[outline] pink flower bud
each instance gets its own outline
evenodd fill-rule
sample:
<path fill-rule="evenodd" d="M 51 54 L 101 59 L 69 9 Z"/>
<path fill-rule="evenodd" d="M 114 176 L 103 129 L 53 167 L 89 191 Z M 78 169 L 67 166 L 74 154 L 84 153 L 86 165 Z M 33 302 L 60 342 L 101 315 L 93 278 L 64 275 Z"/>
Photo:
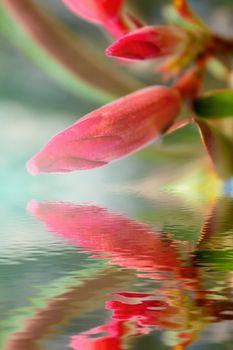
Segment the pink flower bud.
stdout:
<path fill-rule="evenodd" d="M 187 36 L 185 32 L 181 29 L 177 27 L 173 26 L 146 26 L 129 33 L 122 37 L 107 48 L 106 55 L 120 58 L 134 60 L 140 60 L 157 58 L 166 56 L 174 54 L 180 51 L 180 48 L 185 46 Z"/>
<path fill-rule="evenodd" d="M 73 12 L 78 16 L 90 22 L 104 26 L 107 30 L 111 34 L 115 37 L 117 37 L 127 32 L 128 28 L 126 23 L 122 17 L 122 10 L 123 0 L 62 0 L 69 8 Z"/>
<path fill-rule="evenodd" d="M 179 113 L 181 102 L 179 93 L 174 89 L 158 86 L 145 88 L 121 98 L 90 113 L 57 135 L 35 156 L 28 162 L 27 166 L 28 170 L 31 174 L 55 172 L 66 172 L 96 168 L 123 157 L 137 150 L 151 142 L 165 132 L 167 128 L 171 125 Z"/>

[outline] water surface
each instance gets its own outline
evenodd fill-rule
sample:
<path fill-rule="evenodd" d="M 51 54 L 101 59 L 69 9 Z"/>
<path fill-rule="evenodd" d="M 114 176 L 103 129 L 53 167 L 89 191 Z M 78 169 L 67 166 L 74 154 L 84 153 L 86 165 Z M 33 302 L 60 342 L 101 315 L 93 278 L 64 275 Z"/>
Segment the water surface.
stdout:
<path fill-rule="evenodd" d="M 7 131 L 0 140 L 3 157 L 1 161 L 1 199 L 0 310 L 0 341 L 2 350 L 46 350 L 77 349 L 81 350 L 144 349 L 189 349 L 232 350 L 233 330 L 232 266 L 233 200 L 219 191 L 218 182 L 205 166 L 201 149 L 196 145 L 195 157 L 189 158 L 194 149 L 166 146 L 166 154 L 157 143 L 145 151 L 98 170 L 62 175 L 51 175 L 32 177 L 27 174 L 24 165 L 26 161 L 50 136 L 71 122 L 62 118 L 54 123 L 52 116 L 41 120 L 19 106 L 11 107 L 5 105 L 0 114 Z M 25 137 L 25 125 L 31 128 L 31 137 Z"/>

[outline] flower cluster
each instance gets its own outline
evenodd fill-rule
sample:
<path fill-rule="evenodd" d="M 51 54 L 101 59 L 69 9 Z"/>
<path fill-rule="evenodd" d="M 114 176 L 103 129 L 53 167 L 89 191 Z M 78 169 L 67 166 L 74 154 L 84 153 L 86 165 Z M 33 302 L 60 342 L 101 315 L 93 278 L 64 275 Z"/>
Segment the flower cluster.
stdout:
<path fill-rule="evenodd" d="M 198 127 L 201 137 L 214 164 L 218 171 L 219 165 L 219 159 L 226 159 L 221 166 L 220 175 L 224 178 L 232 177 L 233 169 L 232 157 L 225 150 L 233 147 L 232 141 L 218 128 L 217 133 L 214 119 L 233 116 L 233 91 L 229 89 L 199 95 L 206 67 L 212 59 L 219 60 L 219 53 L 232 54 L 233 45 L 231 39 L 225 39 L 211 33 L 202 21 L 192 10 L 185 0 L 173 0 L 171 6 L 173 23 L 161 25 L 144 25 L 123 0 L 63 0 L 65 4 L 74 14 L 96 25 L 100 26 L 116 39 L 106 50 L 106 55 L 122 60 L 129 61 L 129 65 L 141 60 L 159 60 L 155 69 L 171 81 L 170 87 L 153 86 L 139 90 L 117 100 L 89 114 L 56 136 L 34 157 L 29 161 L 27 166 L 30 173 L 35 174 L 41 172 L 65 172 L 99 167 L 136 151 L 167 132 L 167 130 L 174 131 L 180 126 L 180 111 L 183 102 L 188 106 L 190 117 L 182 125 L 192 122 Z M 205 119 L 211 119 L 211 123 Z"/>

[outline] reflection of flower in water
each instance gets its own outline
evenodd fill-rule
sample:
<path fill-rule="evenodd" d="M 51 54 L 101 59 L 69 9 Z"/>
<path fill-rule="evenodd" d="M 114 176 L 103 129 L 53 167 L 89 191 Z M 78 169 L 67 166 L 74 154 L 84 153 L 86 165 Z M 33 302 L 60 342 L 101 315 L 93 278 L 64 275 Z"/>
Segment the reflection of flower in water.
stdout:
<path fill-rule="evenodd" d="M 96 328 L 77 336 L 72 337 L 71 346 L 74 349 L 97 349 L 101 349 L 104 343 L 106 349 L 112 349 L 112 338 L 114 334 L 118 337 L 118 346 L 124 344 L 124 340 L 130 342 L 132 336 L 138 336 L 147 334 L 154 330 L 168 330 L 173 332 L 173 338 L 170 345 L 174 345 L 176 349 L 181 349 L 190 344 L 197 338 L 197 334 L 209 323 L 209 316 L 204 308 L 200 308 L 198 304 L 192 303 L 186 290 L 179 290 L 178 288 L 173 291 L 162 289 L 160 297 L 157 292 L 149 294 L 125 292 L 115 293 L 122 300 L 114 300 L 106 302 L 106 309 L 111 310 L 113 320 L 102 327 Z M 117 334 L 120 324 L 125 332 Z M 103 336 L 100 332 L 104 332 L 108 334 Z M 95 333 L 95 338 L 92 337 Z"/>
<path fill-rule="evenodd" d="M 111 213 L 105 209 L 94 206 L 85 206 L 61 203 L 50 203 L 38 204 L 32 201 L 27 208 L 34 216 L 43 221 L 49 231 L 55 232 L 67 239 L 74 245 L 78 247 L 84 248 L 91 252 L 104 254 L 110 257 L 112 263 L 134 269 L 140 272 L 151 273 L 157 271 L 168 273 L 178 273 L 179 261 L 177 253 L 172 243 L 167 240 L 161 238 L 160 234 L 155 232 L 148 226 L 119 215 Z"/>
<path fill-rule="evenodd" d="M 107 257 L 111 258 L 111 263 L 137 270 L 140 275 L 156 281 L 160 280 L 161 285 L 160 289 L 144 293 L 125 292 L 115 293 L 113 300 L 106 302 L 106 309 L 111 311 L 113 321 L 72 338 L 70 345 L 73 349 L 85 350 L 124 349 L 124 344 L 132 342 L 132 336 L 147 334 L 153 330 L 164 329 L 169 331 L 170 343 L 175 349 L 183 349 L 194 341 L 207 324 L 214 321 L 225 319 L 224 313 L 218 314 L 219 303 L 228 311 L 229 303 L 223 305 L 221 301 L 213 299 L 209 291 L 203 291 L 201 286 L 202 270 L 195 266 L 192 259 L 185 264 L 180 261 L 177 251 L 177 242 L 165 239 L 161 233 L 155 232 L 148 226 L 95 206 L 84 206 L 61 203 L 39 203 L 31 202 L 28 207 L 29 211 L 44 223 L 49 231 L 55 232 L 67 239 L 73 244 L 90 252 L 100 254 L 99 258 Z"/>
<path fill-rule="evenodd" d="M 101 350 L 108 349 L 121 350 L 123 343 L 123 337 L 126 336 L 129 331 L 129 327 L 125 323 L 121 321 L 112 321 L 105 325 L 95 328 L 88 332 L 87 331 L 87 336 L 83 335 L 73 337 L 70 345 L 72 349 L 87 350 Z M 100 336 L 97 338 L 98 334 Z M 93 336 L 93 338 L 90 337 Z"/>

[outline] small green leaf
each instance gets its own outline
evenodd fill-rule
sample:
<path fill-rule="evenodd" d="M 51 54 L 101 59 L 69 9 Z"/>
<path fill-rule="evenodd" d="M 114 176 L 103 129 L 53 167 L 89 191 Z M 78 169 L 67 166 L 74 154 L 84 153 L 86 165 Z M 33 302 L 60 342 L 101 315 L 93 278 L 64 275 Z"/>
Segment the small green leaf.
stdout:
<path fill-rule="evenodd" d="M 194 109 L 196 113 L 199 117 L 215 119 L 216 118 L 220 118 L 233 117 L 233 89 L 228 89 L 224 90 L 220 90 L 205 94 L 200 97 L 195 101 L 194 105 Z"/>

